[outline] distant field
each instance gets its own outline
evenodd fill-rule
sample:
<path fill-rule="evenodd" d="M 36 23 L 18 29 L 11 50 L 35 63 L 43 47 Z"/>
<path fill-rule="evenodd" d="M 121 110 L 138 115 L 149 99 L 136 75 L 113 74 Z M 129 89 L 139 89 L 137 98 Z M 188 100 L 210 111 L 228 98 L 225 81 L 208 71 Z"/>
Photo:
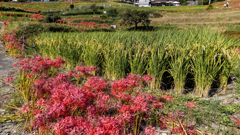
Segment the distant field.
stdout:
<path fill-rule="evenodd" d="M 0 2 L 0 6 L 11 7 L 13 7 L 23 9 L 27 11 L 31 11 L 35 12 L 39 11 L 56 10 L 61 10 L 68 9 L 70 5 L 70 2 L 38 2 L 27 3 L 21 4 L 23 3 L 17 4 L 19 3 Z M 75 7 L 80 6 L 88 6 L 93 4 L 97 4 L 99 6 L 102 4 L 99 2 L 73 2 L 75 6 Z M 110 2 L 103 2 L 103 5 L 110 5 L 114 7 L 119 6 L 120 6 L 120 3 Z M 121 3 L 121 6 L 132 6 L 132 5 L 124 3 Z"/>
<path fill-rule="evenodd" d="M 0 2 L 0 6 L 11 7 L 13 7 L 23 9 L 29 11 L 33 11 L 35 12 L 40 11 L 55 10 L 61 10 L 68 9 L 70 5 L 70 2 L 50 2 L 52 3 L 40 2 L 26 3 L 22 4 L 14 3 Z M 146 10 L 149 11 L 160 11 L 179 12 L 192 12 L 201 11 L 205 10 L 207 6 L 201 6 L 203 5 L 195 6 L 180 6 L 176 7 L 176 6 L 157 7 L 155 6 L 151 8 L 145 8 L 133 7 L 133 5 L 131 4 L 115 2 L 104 2 L 103 5 L 106 5 L 114 7 L 125 7 L 125 8 L 129 7 L 133 8 Z M 101 4 L 101 2 L 73 2 L 75 6 L 75 7 L 80 6 L 87 6 L 91 5 L 95 3 L 100 6 Z"/>
<path fill-rule="evenodd" d="M 225 30 L 229 27 L 236 26 L 234 25 L 239 25 L 240 21 L 238 17 L 240 13 L 240 10 L 232 9 L 214 9 L 210 11 L 208 11 L 206 10 L 202 12 L 194 13 L 171 13 L 167 12 L 163 14 L 163 17 L 159 18 L 151 18 L 152 22 L 151 20 L 152 25 L 158 26 L 164 24 L 169 24 L 174 25 L 178 27 L 185 28 L 193 27 L 197 27 L 201 26 L 211 28 L 209 29 Z"/>

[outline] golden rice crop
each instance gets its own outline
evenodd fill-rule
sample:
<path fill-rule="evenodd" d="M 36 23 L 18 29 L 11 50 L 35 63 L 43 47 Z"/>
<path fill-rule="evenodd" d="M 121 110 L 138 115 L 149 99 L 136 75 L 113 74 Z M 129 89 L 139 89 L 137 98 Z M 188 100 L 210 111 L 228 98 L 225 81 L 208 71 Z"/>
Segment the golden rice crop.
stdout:
<path fill-rule="evenodd" d="M 203 29 L 194 29 L 190 30 L 166 30 L 154 32 L 110 32 L 74 33 L 44 33 L 35 38 L 35 44 L 40 54 L 54 58 L 61 55 L 68 63 L 68 67 L 72 67 L 81 62 L 88 66 L 96 66 L 100 68 L 97 74 L 113 80 L 122 78 L 128 74 L 131 73 L 143 75 L 144 74 L 149 74 L 154 77 L 154 79 L 150 87 L 153 88 L 163 88 L 164 83 L 163 76 L 167 73 L 169 73 L 168 80 L 171 83 L 175 93 L 182 93 L 184 88 L 188 88 L 185 83 L 191 79 L 194 80 L 194 86 L 196 95 L 201 96 L 208 96 L 209 91 L 203 90 L 204 89 L 210 89 L 215 80 L 220 80 L 220 86 L 222 87 L 226 86 L 227 79 L 232 71 L 236 62 L 236 53 L 231 52 L 231 48 L 239 45 L 236 39 L 224 36 L 216 32 Z M 187 78 L 190 74 L 194 78 Z"/>

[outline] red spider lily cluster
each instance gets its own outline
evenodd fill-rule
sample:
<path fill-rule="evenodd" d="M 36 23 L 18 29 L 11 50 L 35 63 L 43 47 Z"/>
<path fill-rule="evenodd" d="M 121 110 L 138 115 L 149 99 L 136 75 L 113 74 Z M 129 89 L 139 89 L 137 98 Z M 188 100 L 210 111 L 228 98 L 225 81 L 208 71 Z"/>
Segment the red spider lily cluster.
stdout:
<path fill-rule="evenodd" d="M 233 123 L 235 123 L 234 127 L 235 125 L 238 129 L 240 126 L 240 119 L 233 116 L 230 117 L 230 118 Z"/>
<path fill-rule="evenodd" d="M 186 106 L 192 110 L 193 107 L 196 108 L 196 103 L 191 101 L 188 101 L 188 104 Z"/>
<path fill-rule="evenodd" d="M 6 78 L 5 82 L 12 82 L 14 79 L 11 77 L 7 77 L 9 78 Z"/>
<path fill-rule="evenodd" d="M 236 47 L 231 48 L 234 50 L 236 50 L 236 53 L 240 54 L 240 49 Z"/>
<path fill-rule="evenodd" d="M 224 31 L 226 32 L 221 32 L 224 34 L 229 36 L 240 37 L 240 31 Z"/>
<path fill-rule="evenodd" d="M 95 22 L 86 22 L 82 21 L 79 23 L 74 23 L 74 24 L 84 28 L 91 29 L 106 28 L 110 28 L 110 26 L 104 23 L 102 24 L 98 24 Z"/>
<path fill-rule="evenodd" d="M 43 18 L 43 16 L 39 14 L 33 14 L 35 15 L 31 15 L 30 18 L 34 18 L 37 22 L 38 20 Z"/>
<path fill-rule="evenodd" d="M 16 38 L 16 34 L 14 33 L 11 34 L 7 32 L 5 34 L 1 36 L 1 37 L 5 44 L 6 49 L 8 50 L 11 55 L 16 56 L 18 55 L 16 54 L 20 54 L 21 50 L 22 43 L 21 45 L 20 39 L 18 39 Z M 8 25 L 8 23 L 4 24 L 7 25 Z"/>
<path fill-rule="evenodd" d="M 14 16 L 16 14 L 10 13 L 1 13 L 1 16 Z"/>
<path fill-rule="evenodd" d="M 98 24 L 95 22 L 86 22 L 82 21 L 79 23 L 74 23 L 70 20 L 72 19 L 60 19 L 56 21 L 60 23 L 60 25 L 65 26 L 72 27 L 79 30 L 88 29 L 92 30 L 93 29 L 106 28 L 110 28 L 110 26 L 104 23 L 102 24 Z"/>
<path fill-rule="evenodd" d="M 5 20 L 7 21 L 3 21 L 3 23 L 6 27 L 7 26 L 12 23 L 12 20 Z"/>
<path fill-rule="evenodd" d="M 13 65 L 20 67 L 20 91 L 25 94 L 24 96 L 27 101 L 23 107 L 21 113 L 26 117 L 31 118 L 30 122 L 31 128 L 40 134 L 52 133 L 56 135 L 72 135 L 76 134 L 101 135 L 139 134 L 141 132 L 150 135 L 155 134 L 155 127 L 158 126 L 163 130 L 171 131 L 171 133 L 192 134 L 196 134 L 193 125 L 187 125 L 182 122 L 186 118 L 181 112 L 169 113 L 171 112 L 164 113 L 164 105 L 174 100 L 171 95 L 163 95 L 160 99 L 150 94 L 146 94 L 140 89 L 152 81 L 152 78 L 148 75 L 143 76 L 131 74 L 126 77 L 126 78 L 114 81 L 107 81 L 101 77 L 93 76 L 93 72 L 99 70 L 95 67 L 91 66 L 86 67 L 82 66 L 76 67 L 75 70 L 64 73 L 59 73 L 58 69 L 63 66 L 65 62 L 62 58 L 58 57 L 54 60 L 38 56 L 30 59 L 25 59 Z M 187 106 L 191 108 L 196 106 L 193 102 L 189 102 Z M 147 126 L 151 123 L 156 126 Z M 142 126 L 143 122 L 146 126 Z"/>
<path fill-rule="evenodd" d="M 239 8 L 240 2 L 239 0 L 234 0 L 236 1 L 228 1 L 228 2 L 232 9 L 233 8 Z M 223 2 L 219 2 L 213 3 L 213 5 L 217 5 L 223 7 L 225 6 L 223 5 L 227 2 L 224 1 Z"/>

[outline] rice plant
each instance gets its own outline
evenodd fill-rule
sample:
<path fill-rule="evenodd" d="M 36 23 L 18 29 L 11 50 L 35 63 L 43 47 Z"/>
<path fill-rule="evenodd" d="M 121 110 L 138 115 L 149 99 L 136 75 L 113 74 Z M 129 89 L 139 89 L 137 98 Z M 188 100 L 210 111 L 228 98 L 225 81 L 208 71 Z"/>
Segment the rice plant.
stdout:
<path fill-rule="evenodd" d="M 43 33 L 36 37 L 34 41 L 40 54 L 54 58 L 61 56 L 68 62 L 67 67 L 73 67 L 82 62 L 86 66 L 96 66 L 100 68 L 99 75 L 104 76 L 105 78 L 114 80 L 125 77 L 127 74 L 131 73 L 143 75 L 148 74 L 155 77 L 150 85 L 151 88 L 160 88 L 162 84 L 163 78 L 170 78 L 168 77 L 163 77 L 164 73 L 169 72 L 171 77 L 173 78 L 174 89 L 177 94 L 182 93 L 186 82 L 190 79 L 194 81 L 196 91 L 196 95 L 201 96 L 208 96 L 209 90 L 203 91 L 203 89 L 210 89 L 215 80 L 220 80 L 220 86 L 225 87 L 227 83 L 227 79 L 232 71 L 237 59 L 236 55 L 230 48 L 239 46 L 239 42 L 233 38 L 231 39 L 216 32 L 204 29 L 193 29 L 189 30 L 165 30 L 154 32 L 121 32 L 110 33 L 106 32 L 72 33 Z M 186 78 L 189 72 L 192 74 L 193 78 Z"/>
<path fill-rule="evenodd" d="M 173 77 L 174 81 L 174 91 L 176 94 L 180 94 L 183 93 L 184 88 L 187 77 L 188 71 L 190 66 L 189 62 L 189 58 L 190 59 L 188 55 L 189 51 L 189 49 L 176 46 L 169 48 L 170 50 L 168 52 L 170 55 L 171 61 L 169 65 L 170 66 L 169 70 L 168 70 L 172 77 Z"/>

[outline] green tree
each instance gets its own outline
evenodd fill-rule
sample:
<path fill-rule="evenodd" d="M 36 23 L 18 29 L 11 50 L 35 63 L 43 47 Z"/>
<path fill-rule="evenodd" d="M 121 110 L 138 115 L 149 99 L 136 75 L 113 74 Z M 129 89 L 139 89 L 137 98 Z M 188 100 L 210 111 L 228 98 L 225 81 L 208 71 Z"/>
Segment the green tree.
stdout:
<path fill-rule="evenodd" d="M 94 4 L 90 6 L 90 8 L 93 12 L 95 14 L 98 10 L 98 8 L 100 7 L 96 6 L 96 4 Z"/>
<path fill-rule="evenodd" d="M 112 17 L 116 17 L 118 14 L 117 10 L 112 8 L 108 10 L 107 11 L 107 16 Z"/>
<path fill-rule="evenodd" d="M 70 6 L 71 11 L 74 7 L 74 5 L 72 3 Z"/>
<path fill-rule="evenodd" d="M 149 17 L 149 12 L 143 11 L 131 10 L 127 10 L 122 16 L 122 20 L 121 24 L 123 25 L 128 24 L 131 26 L 134 25 L 135 27 L 136 30 L 138 24 L 140 23 L 144 25 L 145 26 L 149 26 L 150 22 Z"/>
<path fill-rule="evenodd" d="M 187 5 L 187 4 L 186 0 L 179 0 L 179 2 L 183 5 Z M 195 2 L 195 1 L 194 0 L 194 2 Z"/>

